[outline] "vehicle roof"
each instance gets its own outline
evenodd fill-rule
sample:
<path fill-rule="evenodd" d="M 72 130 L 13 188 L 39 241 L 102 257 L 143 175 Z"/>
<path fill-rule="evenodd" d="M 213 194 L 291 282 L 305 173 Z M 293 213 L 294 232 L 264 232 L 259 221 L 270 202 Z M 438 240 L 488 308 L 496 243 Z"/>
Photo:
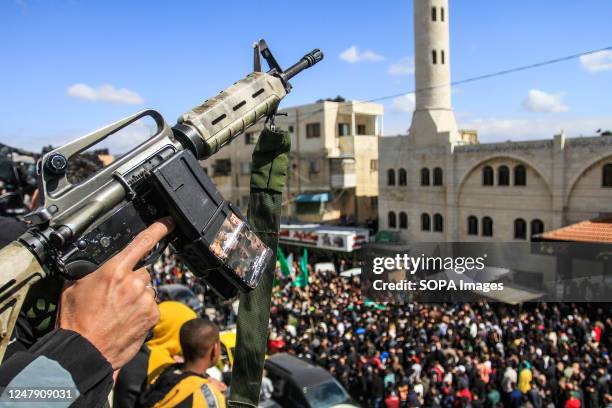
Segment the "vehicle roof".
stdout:
<path fill-rule="evenodd" d="M 319 384 L 325 381 L 334 378 L 327 371 L 322 368 L 297 357 L 284 353 L 281 353 L 270 356 L 266 361 L 266 365 L 270 364 L 283 371 L 300 387 L 306 387 Z"/>
<path fill-rule="evenodd" d="M 160 285 L 157 290 L 161 290 L 169 292 L 175 292 L 181 290 L 181 291 L 185 290 L 191 292 L 192 292 L 190 288 L 188 286 L 180 284 L 163 284 L 165 285 Z"/>

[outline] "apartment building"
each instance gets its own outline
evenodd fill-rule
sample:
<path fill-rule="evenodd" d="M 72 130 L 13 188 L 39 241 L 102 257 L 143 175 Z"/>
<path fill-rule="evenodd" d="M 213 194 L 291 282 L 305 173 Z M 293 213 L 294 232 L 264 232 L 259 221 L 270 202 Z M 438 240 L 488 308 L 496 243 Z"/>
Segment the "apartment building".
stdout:
<path fill-rule="evenodd" d="M 323 222 L 337 224 L 364 223 L 377 217 L 378 173 L 378 141 L 383 129 L 383 106 L 379 104 L 354 101 L 337 102 L 333 101 L 320 101 L 316 103 L 282 109 L 276 120 L 277 126 L 290 132 L 292 143 L 286 193 L 284 197 L 283 216 L 294 222 Z M 248 205 L 251 156 L 263 123 L 250 129 L 203 164 L 225 198 L 245 209 Z"/>

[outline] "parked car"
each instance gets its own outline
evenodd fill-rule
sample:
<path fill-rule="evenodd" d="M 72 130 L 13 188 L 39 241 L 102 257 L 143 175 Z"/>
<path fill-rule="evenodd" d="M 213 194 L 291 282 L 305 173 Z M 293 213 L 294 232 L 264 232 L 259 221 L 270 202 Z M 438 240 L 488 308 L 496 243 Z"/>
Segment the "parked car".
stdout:
<path fill-rule="evenodd" d="M 164 301 L 171 300 L 180 302 L 186 305 L 200 315 L 204 307 L 203 303 L 187 286 L 180 284 L 169 284 L 165 285 L 158 286 L 158 297 L 160 301 Z"/>
<path fill-rule="evenodd" d="M 284 353 L 271 355 L 264 364 L 268 374 L 274 385 L 273 398 L 276 403 L 283 407 L 290 408 L 350 408 L 359 407 L 342 386 L 331 374 L 322 368 L 300 358 Z"/>

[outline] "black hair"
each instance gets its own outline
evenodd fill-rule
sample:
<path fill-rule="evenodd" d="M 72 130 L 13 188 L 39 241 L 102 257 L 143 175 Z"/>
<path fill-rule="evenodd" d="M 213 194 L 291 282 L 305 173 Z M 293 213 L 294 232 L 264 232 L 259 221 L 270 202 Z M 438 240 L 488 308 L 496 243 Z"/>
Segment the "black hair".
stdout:
<path fill-rule="evenodd" d="M 179 335 L 179 339 L 184 358 L 186 362 L 190 362 L 206 356 L 210 352 L 212 348 L 219 340 L 219 330 L 215 324 L 208 320 L 200 318 L 196 318 L 188 321 L 182 325 Z"/>

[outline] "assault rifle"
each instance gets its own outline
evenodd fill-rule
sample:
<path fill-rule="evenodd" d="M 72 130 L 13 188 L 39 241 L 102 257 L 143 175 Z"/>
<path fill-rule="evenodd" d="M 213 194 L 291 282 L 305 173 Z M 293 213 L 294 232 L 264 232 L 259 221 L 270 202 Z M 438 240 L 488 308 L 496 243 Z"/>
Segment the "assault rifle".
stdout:
<path fill-rule="evenodd" d="M 168 215 L 174 219 L 175 229 L 141 264 L 151 264 L 169 244 L 194 274 L 201 278 L 220 295 L 227 298 L 256 287 L 267 265 L 275 260 L 275 254 L 257 237 L 237 208 L 223 198 L 198 162 L 212 155 L 262 118 L 273 119 L 279 103 L 291 90 L 289 79 L 323 59 L 323 53 L 316 48 L 287 70 L 282 70 L 263 39 L 254 45 L 254 71 L 215 96 L 181 116 L 175 126 L 170 127 L 159 113 L 153 110 L 146 110 L 113 123 L 47 153 L 37 163 L 41 206 L 26 217 L 30 227 L 24 235 L 0 251 L 0 360 L 4 354 L 20 309 L 29 287 L 40 279 L 57 275 L 70 280 L 78 279 L 92 272 L 127 245 L 136 235 L 155 220 Z M 153 136 L 85 181 L 71 185 L 66 176 L 69 159 L 146 116 L 154 120 L 156 128 Z M 266 60 L 270 71 L 262 72 L 260 55 Z"/>

